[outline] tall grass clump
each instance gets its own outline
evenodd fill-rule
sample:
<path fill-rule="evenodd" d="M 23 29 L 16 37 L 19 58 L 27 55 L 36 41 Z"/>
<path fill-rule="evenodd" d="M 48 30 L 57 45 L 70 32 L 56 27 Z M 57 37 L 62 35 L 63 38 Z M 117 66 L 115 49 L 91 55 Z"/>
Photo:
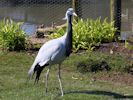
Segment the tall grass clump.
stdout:
<path fill-rule="evenodd" d="M 107 19 L 105 19 L 102 21 L 101 22 L 101 18 L 99 18 L 95 20 L 91 19 L 87 19 L 87 20 L 80 19 L 76 22 L 75 20 L 73 23 L 73 47 L 75 51 L 78 51 L 80 49 L 90 50 L 91 48 L 91 50 L 95 48 L 95 47 L 100 45 L 100 44 L 105 42 L 109 42 L 113 41 L 114 37 L 114 34 L 116 30 L 116 28 L 114 28 L 114 22 L 107 22 Z M 66 31 L 62 28 L 60 29 L 55 30 L 55 33 L 51 35 L 52 38 L 56 38 L 62 36 L 65 32 Z"/>
<path fill-rule="evenodd" d="M 2 19 L 4 20 L 0 21 L 0 48 L 8 50 L 12 50 L 10 51 L 15 50 L 15 51 L 24 50 L 25 48 L 25 32 L 20 28 L 23 23 L 21 22 L 14 22 L 13 20 L 9 19 Z"/>

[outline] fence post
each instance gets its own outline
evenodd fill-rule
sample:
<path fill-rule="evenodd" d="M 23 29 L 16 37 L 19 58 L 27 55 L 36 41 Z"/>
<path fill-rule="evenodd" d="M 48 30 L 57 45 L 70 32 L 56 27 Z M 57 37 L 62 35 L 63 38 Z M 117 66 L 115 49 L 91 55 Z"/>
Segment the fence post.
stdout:
<path fill-rule="evenodd" d="M 121 28 L 121 0 L 111 0 L 110 4 L 111 2 L 111 21 L 114 21 L 114 27 L 118 28 L 117 29 L 116 33 L 114 34 L 117 36 L 121 35 L 120 34 Z"/>
<path fill-rule="evenodd" d="M 79 18 L 83 17 L 82 16 L 82 11 L 81 0 L 72 0 L 72 5 L 75 11 Z M 76 20 L 78 20 L 77 18 Z"/>
<path fill-rule="evenodd" d="M 110 21 L 114 21 L 114 1 L 116 0 L 110 0 Z"/>

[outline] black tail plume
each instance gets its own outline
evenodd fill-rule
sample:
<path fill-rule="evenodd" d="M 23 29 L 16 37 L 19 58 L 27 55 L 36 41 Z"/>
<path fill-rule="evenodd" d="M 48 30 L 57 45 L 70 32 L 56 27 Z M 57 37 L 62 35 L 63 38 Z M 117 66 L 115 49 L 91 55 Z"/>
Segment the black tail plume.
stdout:
<path fill-rule="evenodd" d="M 41 65 L 37 64 L 34 69 L 34 73 L 36 73 L 36 75 L 35 82 L 33 83 L 38 83 L 40 76 L 41 73 L 43 69 L 47 66 L 49 65 L 47 64 L 43 66 L 39 66 Z"/>

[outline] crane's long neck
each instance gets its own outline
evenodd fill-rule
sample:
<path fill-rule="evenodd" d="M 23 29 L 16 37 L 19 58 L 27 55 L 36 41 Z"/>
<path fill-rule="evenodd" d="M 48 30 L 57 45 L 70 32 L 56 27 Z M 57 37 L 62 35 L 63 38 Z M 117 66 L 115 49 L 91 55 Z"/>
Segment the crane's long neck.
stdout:
<path fill-rule="evenodd" d="M 72 31 L 72 15 L 68 15 L 68 26 L 66 38 L 66 56 L 69 56 L 72 51 L 72 34 L 73 36 Z"/>

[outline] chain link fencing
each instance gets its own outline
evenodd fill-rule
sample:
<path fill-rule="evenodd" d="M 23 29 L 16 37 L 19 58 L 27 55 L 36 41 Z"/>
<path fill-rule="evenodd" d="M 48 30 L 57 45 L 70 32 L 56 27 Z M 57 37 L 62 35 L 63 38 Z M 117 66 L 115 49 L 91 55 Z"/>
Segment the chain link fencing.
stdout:
<path fill-rule="evenodd" d="M 59 25 L 63 24 L 66 22 L 61 19 L 65 16 L 65 13 L 68 8 L 73 6 L 73 1 L 75 0 L 0 0 L 0 19 L 7 18 L 11 18 L 17 21 L 22 21 L 29 24 L 39 25 L 42 24 L 46 27 L 52 26 L 52 24 Z M 110 21 L 110 0 L 76 0 L 79 2 L 78 7 L 76 7 L 77 12 L 79 12 L 79 15 L 84 19 L 91 18 L 96 19 L 100 16 L 102 20 L 106 18 Z M 131 0 L 122 0 L 122 31 L 128 31 L 133 32 L 133 16 L 132 18 L 133 13 L 133 9 L 132 4 L 133 6 L 133 1 Z"/>

